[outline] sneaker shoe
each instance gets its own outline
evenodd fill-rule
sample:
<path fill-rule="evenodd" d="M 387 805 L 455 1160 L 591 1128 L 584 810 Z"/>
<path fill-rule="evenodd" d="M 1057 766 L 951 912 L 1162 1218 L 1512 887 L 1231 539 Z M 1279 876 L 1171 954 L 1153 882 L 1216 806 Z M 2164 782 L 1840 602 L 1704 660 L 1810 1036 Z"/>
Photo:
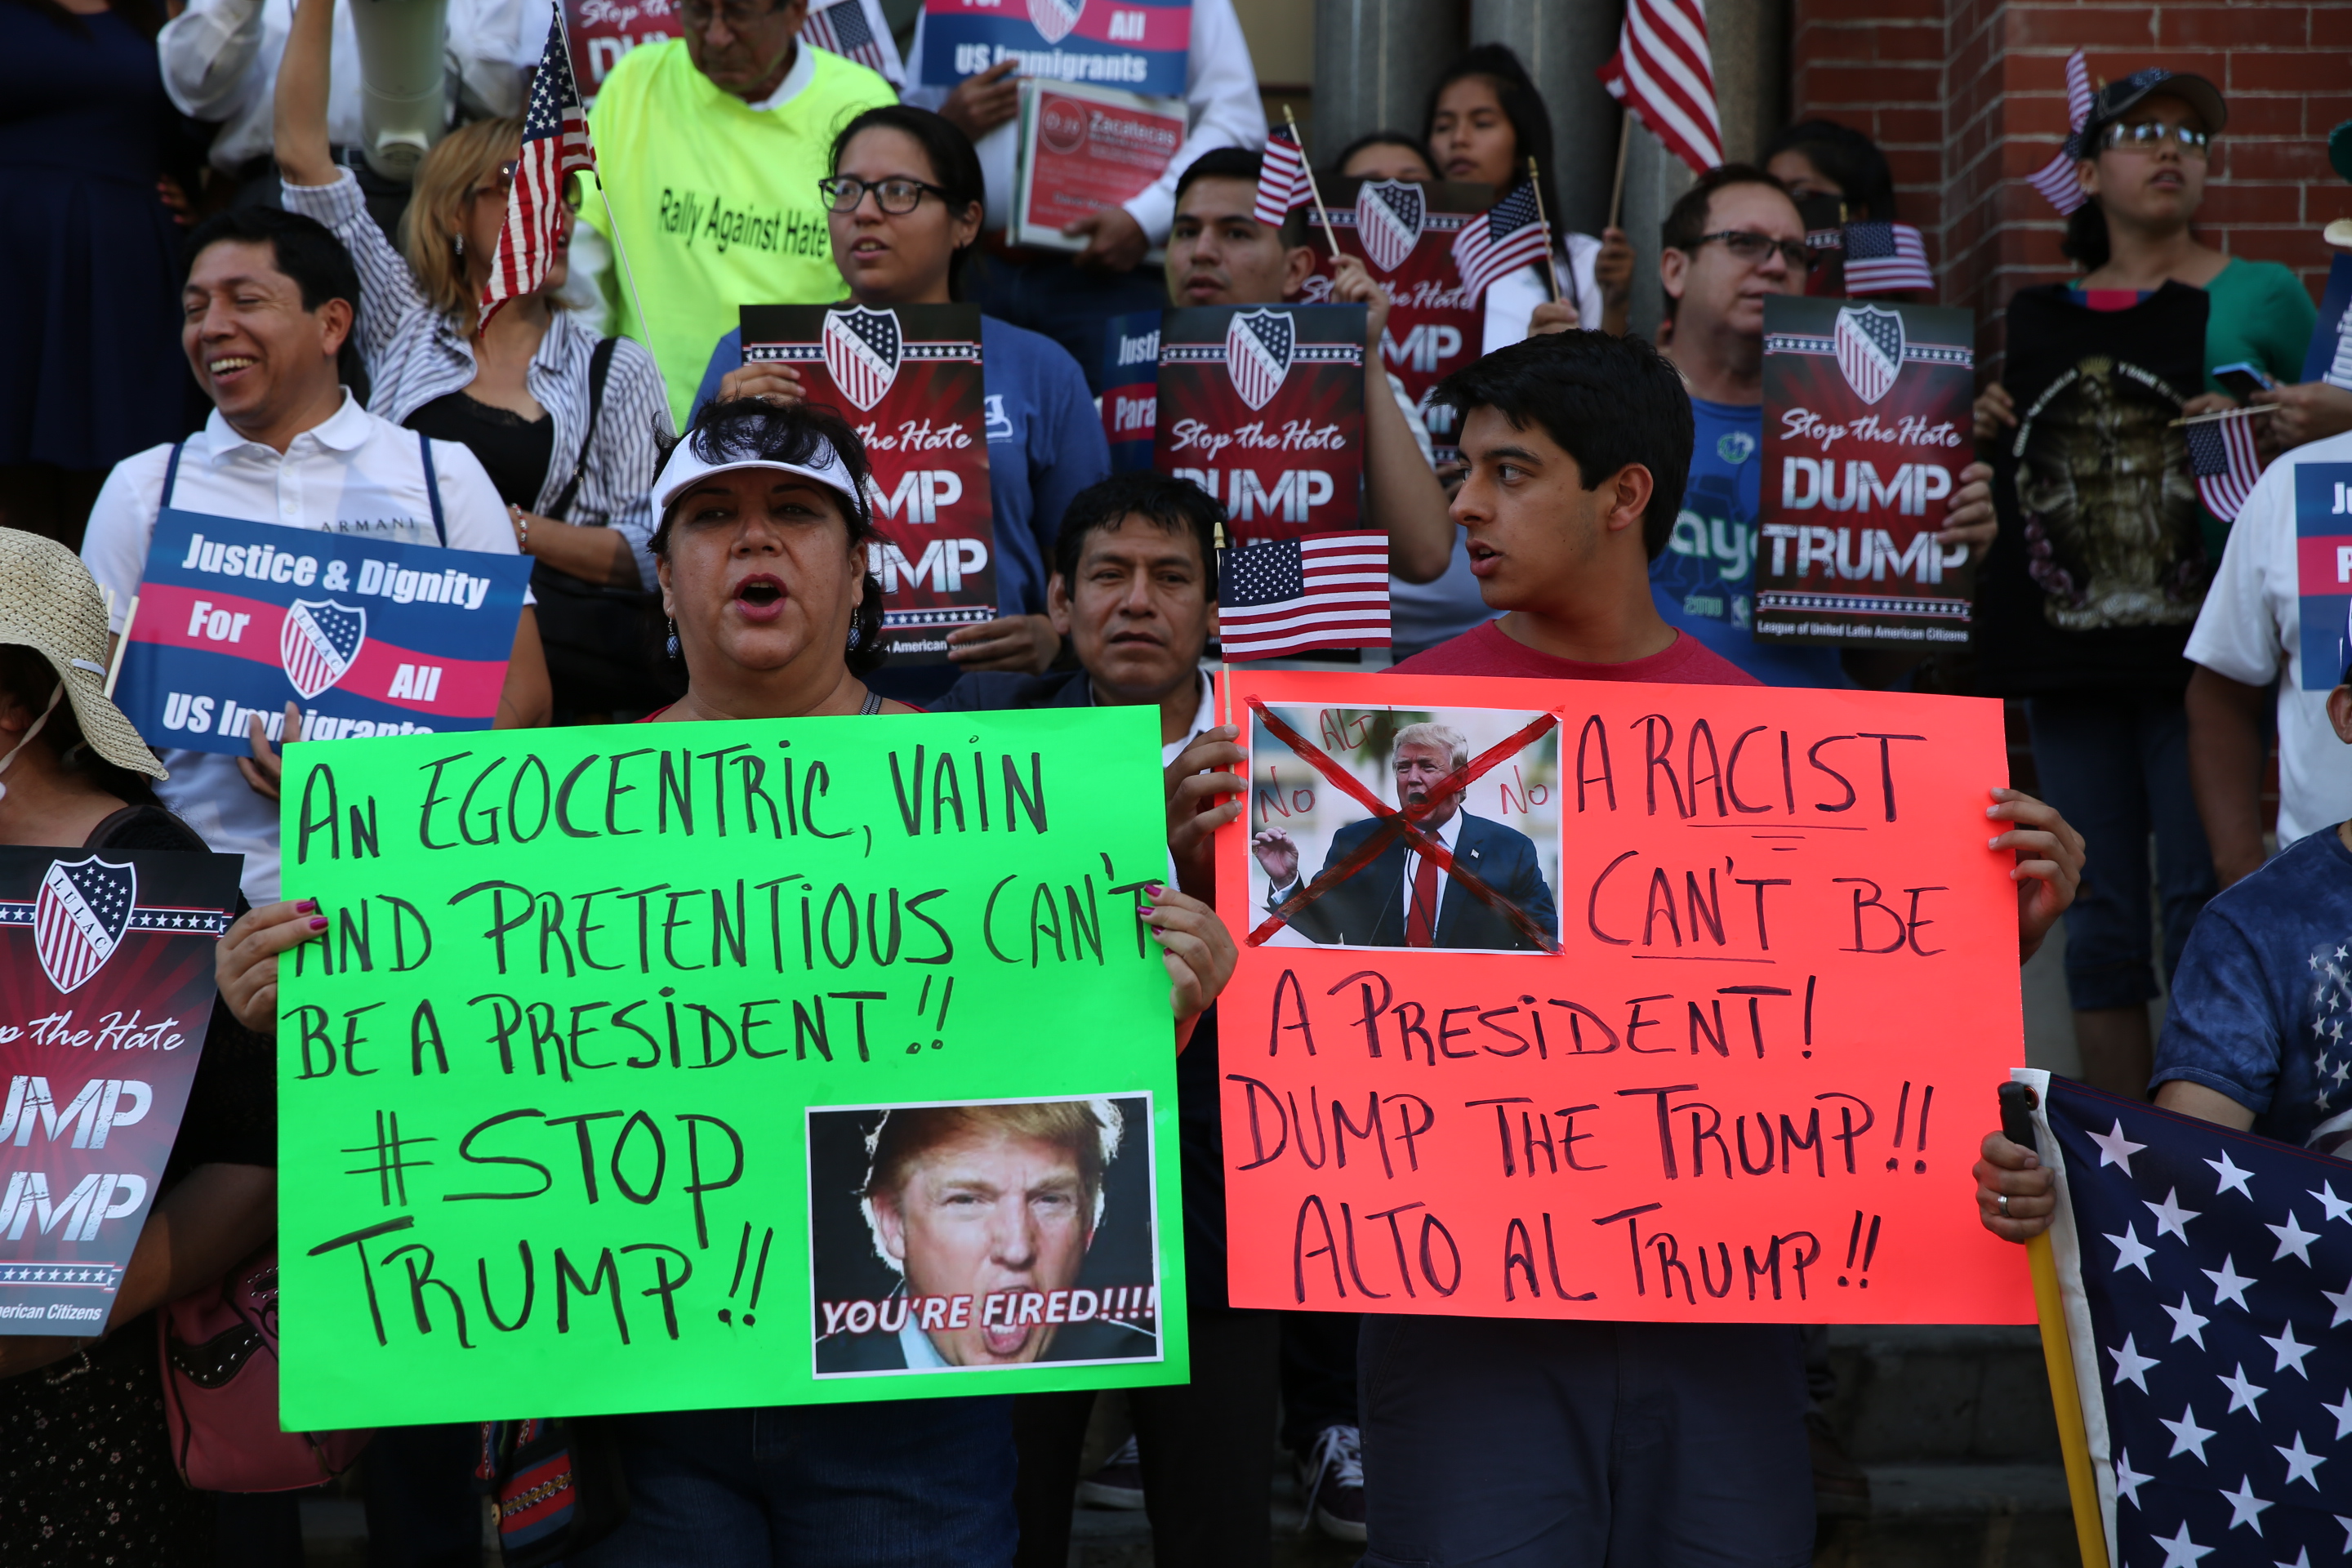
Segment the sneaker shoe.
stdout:
<path fill-rule="evenodd" d="M 1102 1509 L 1137 1510 L 1145 1508 L 1145 1497 L 1137 1440 L 1132 1436 L 1091 1476 L 1081 1480 L 1077 1488 L 1077 1500 L 1087 1506 Z"/>
<path fill-rule="evenodd" d="M 1336 1425 L 1324 1428 L 1308 1452 L 1298 1459 L 1298 1469 L 1306 1520 L 1331 1538 L 1354 1544 L 1367 1542 L 1366 1511 L 1360 1429 L 1354 1426 Z"/>
<path fill-rule="evenodd" d="M 1870 1515 L 1870 1481 L 1861 1467 L 1844 1452 L 1827 1419 L 1818 1413 L 1809 1413 L 1806 1418 L 1818 1517 L 1828 1518 L 1862 1518 Z"/>

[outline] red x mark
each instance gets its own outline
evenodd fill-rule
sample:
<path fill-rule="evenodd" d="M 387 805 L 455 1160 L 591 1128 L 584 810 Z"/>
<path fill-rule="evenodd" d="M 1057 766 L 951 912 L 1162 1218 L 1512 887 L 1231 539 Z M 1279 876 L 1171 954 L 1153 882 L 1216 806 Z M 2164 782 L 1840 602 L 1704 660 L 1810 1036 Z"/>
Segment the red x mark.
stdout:
<path fill-rule="evenodd" d="M 1369 810 L 1381 824 L 1355 851 L 1331 866 L 1284 903 L 1245 938 L 1246 945 L 1260 945 L 1287 922 L 1289 918 L 1377 858 L 1400 836 L 1416 852 L 1433 860 L 1454 881 L 1505 917 L 1525 936 L 1547 952 L 1559 952 L 1559 943 L 1517 907 L 1459 865 L 1439 839 L 1417 825 L 1444 796 L 1457 793 L 1549 731 L 1558 722 L 1552 714 L 1542 714 L 1431 788 L 1429 800 L 1419 805 L 1392 808 L 1368 791 L 1354 775 L 1267 709 L 1262 700 L 1250 698 L 1247 704 L 1277 739 L 1340 790 Z"/>

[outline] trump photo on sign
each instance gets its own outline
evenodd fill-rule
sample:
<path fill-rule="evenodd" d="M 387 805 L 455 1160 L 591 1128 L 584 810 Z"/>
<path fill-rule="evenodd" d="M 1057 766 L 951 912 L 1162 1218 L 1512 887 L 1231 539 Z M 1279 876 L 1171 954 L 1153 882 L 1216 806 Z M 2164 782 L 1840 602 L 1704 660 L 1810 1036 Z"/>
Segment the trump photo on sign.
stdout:
<path fill-rule="evenodd" d="M 1533 952 L 1557 950 L 1559 931 L 1555 894 L 1560 858 L 1557 732 L 1540 712 L 1501 710 L 1300 709 L 1268 707 L 1253 713 L 1250 816 L 1253 914 L 1282 927 L 1269 943 Z"/>

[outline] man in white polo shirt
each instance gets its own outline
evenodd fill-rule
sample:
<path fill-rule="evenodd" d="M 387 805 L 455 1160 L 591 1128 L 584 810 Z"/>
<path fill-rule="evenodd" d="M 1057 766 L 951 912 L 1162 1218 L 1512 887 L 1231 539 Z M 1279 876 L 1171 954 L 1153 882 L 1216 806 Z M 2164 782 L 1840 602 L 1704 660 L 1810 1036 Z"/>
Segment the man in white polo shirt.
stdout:
<path fill-rule="evenodd" d="M 341 364 L 360 295 L 356 270 L 339 242 L 319 223 L 298 215 L 262 208 L 231 210 L 205 223 L 191 239 L 191 268 L 184 291 L 183 349 L 215 409 L 203 430 L 182 444 L 154 447 L 117 464 L 92 509 L 81 554 L 99 584 L 111 591 L 116 635 L 141 581 L 158 513 L 164 507 L 256 522 L 355 534 L 408 544 L 512 554 L 516 544 L 505 508 L 481 465 L 464 446 L 425 439 L 365 411 L 345 385 Z M 180 749 L 163 753 L 172 776 L 157 791 L 216 851 L 245 854 L 244 891 L 257 906 L 278 898 L 278 802 L 254 785 L 275 769 L 266 739 L 256 738 L 257 763 Z M 533 612 L 523 610 L 499 702 L 497 727 L 530 727 L 549 721 L 551 694 Z"/>

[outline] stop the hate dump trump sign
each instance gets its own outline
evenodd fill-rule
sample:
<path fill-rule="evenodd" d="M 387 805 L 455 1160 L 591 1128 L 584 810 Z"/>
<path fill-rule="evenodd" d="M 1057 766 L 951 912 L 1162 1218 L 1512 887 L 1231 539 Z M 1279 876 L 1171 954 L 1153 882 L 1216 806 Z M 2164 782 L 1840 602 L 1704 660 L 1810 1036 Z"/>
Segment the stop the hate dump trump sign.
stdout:
<path fill-rule="evenodd" d="M 1178 1215 L 1170 981 L 1134 910 L 1165 869 L 1156 722 L 1129 710 L 637 726 L 300 744 L 289 748 L 283 827 L 289 895 L 319 898 L 332 929 L 285 963 L 278 1039 L 284 1420 L 292 1428 L 1135 1385 L 1187 1377 L 1181 1247 L 1162 1244 Z"/>
<path fill-rule="evenodd" d="M 1252 782 L 1248 817 L 1220 844 L 1219 899 L 1244 955 L 1219 1008 L 1232 1299 L 1240 1307 L 1655 1321 L 2021 1322 L 2034 1316 L 2023 1255 L 1979 1228 L 1969 1172 L 1998 1086 L 2021 1058 L 2013 857 L 1988 849 L 1990 790 L 2007 778 L 1999 705 L 1967 700 L 1746 688 L 1264 673 L 1233 679 Z"/>

